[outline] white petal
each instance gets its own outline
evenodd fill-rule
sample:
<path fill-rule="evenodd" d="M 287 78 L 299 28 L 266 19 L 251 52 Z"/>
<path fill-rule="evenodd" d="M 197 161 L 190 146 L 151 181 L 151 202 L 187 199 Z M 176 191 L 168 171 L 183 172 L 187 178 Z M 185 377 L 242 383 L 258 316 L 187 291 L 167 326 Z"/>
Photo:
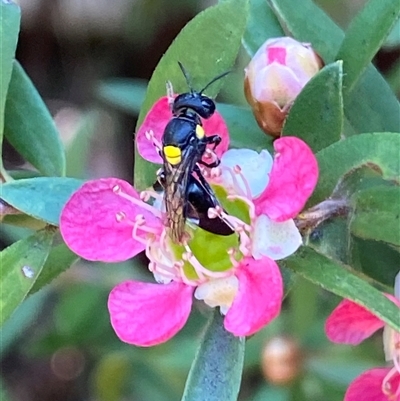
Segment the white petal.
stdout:
<path fill-rule="evenodd" d="M 168 284 L 173 281 L 171 277 L 168 277 L 157 272 L 153 272 L 153 276 L 154 276 L 156 282 L 160 284 Z"/>
<path fill-rule="evenodd" d="M 213 307 L 220 306 L 220 310 L 222 314 L 226 314 L 232 304 L 238 290 L 239 282 L 236 276 L 232 276 L 224 278 L 213 279 L 205 283 L 199 285 L 196 289 L 194 295 L 196 299 L 203 300 L 208 306 Z"/>
<path fill-rule="evenodd" d="M 274 260 L 280 260 L 294 253 L 302 243 L 302 238 L 293 220 L 292 219 L 282 222 L 274 222 L 265 215 L 260 215 L 255 222 L 253 235 L 252 254 L 255 259 L 260 259 L 262 255 L 266 256 Z"/>
<path fill-rule="evenodd" d="M 221 167 L 227 167 L 232 169 L 236 166 L 240 167 L 243 176 L 247 181 L 250 188 L 252 198 L 256 197 L 262 193 L 266 187 L 269 181 L 269 174 L 272 167 L 273 159 L 269 152 L 263 149 L 260 153 L 250 149 L 231 149 L 224 153 L 221 159 Z M 222 168 L 222 179 L 223 185 L 234 189 L 234 186 L 231 174 L 230 174 Z M 240 175 L 236 175 L 237 181 L 241 190 L 246 192 L 246 187 Z"/>

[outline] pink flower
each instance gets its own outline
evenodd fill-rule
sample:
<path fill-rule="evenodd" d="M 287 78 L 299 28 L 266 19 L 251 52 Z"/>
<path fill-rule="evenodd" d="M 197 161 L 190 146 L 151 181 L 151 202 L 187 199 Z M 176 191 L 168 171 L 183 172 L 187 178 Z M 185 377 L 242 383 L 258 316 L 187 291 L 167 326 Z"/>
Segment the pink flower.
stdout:
<path fill-rule="evenodd" d="M 72 250 L 86 259 L 112 262 L 127 259 L 144 250 L 149 260 L 149 268 L 158 284 L 145 283 L 129 280 L 118 285 L 111 291 L 108 304 L 113 328 L 122 341 L 141 346 L 151 346 L 168 340 L 183 327 L 190 313 L 194 296 L 212 307 L 218 307 L 225 316 L 224 327 L 236 336 L 252 335 L 266 325 L 279 314 L 283 295 L 282 277 L 275 261 L 291 254 L 301 245 L 301 237 L 292 219 L 300 212 L 315 186 L 318 174 L 316 159 L 306 144 L 295 137 L 286 137 L 275 141 L 275 160 L 265 151 L 259 153 L 246 149 L 226 151 L 229 141 L 227 130 L 222 118 L 217 114 L 203 122 L 207 134 L 222 135 L 221 162 L 219 168 L 202 170 L 223 206 L 209 209 L 210 218 L 221 218 L 234 229 L 233 235 L 223 236 L 208 232 L 187 221 L 186 229 L 191 238 L 181 244 L 173 243 L 163 222 L 159 201 L 162 197 L 152 191 L 144 191 L 140 194 L 126 182 L 113 178 L 86 182 L 67 202 L 62 213 L 60 228 L 65 241 Z M 158 146 L 165 124 L 171 117 L 166 99 L 162 98 L 152 108 L 137 135 L 137 146 L 143 158 L 161 162 L 154 144 Z M 153 206 L 146 202 L 150 199 L 154 200 Z"/>
<path fill-rule="evenodd" d="M 246 99 L 252 107 L 257 121 L 260 127 L 265 132 L 275 136 L 279 136 L 285 118 L 293 102 L 306 84 L 321 68 L 323 64 L 321 59 L 313 50 L 309 44 L 301 43 L 289 37 L 267 39 L 254 56 L 245 71 L 245 91 Z"/>
<path fill-rule="evenodd" d="M 379 329 L 384 327 L 384 336 L 383 338 L 386 361 L 392 361 L 393 367 L 376 368 L 371 369 L 363 373 L 354 380 L 350 385 L 345 395 L 344 401 L 400 401 L 400 334 L 363 307 L 349 300 L 343 300 L 336 308 L 329 317 L 326 322 L 325 330 L 328 337 L 332 342 L 356 345 L 369 337 Z M 400 307 L 400 274 L 396 276 L 395 293 L 397 298 L 387 294 L 387 297 Z"/>

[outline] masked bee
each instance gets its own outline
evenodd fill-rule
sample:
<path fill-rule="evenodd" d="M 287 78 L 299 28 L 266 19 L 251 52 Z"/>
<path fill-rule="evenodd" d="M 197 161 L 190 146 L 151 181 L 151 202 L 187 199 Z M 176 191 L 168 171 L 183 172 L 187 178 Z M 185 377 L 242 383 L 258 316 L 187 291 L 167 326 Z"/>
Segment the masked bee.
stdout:
<path fill-rule="evenodd" d="M 160 183 L 164 189 L 164 202 L 170 238 L 177 243 L 183 240 L 185 223 L 187 218 L 195 219 L 198 225 L 208 231 L 221 235 L 229 235 L 234 232 L 229 225 L 218 217 L 213 219 L 209 218 L 207 213 L 209 208 L 219 206 L 219 203 L 213 191 L 201 173 L 199 165 L 203 165 L 210 168 L 218 166 L 219 160 L 209 163 L 204 162 L 202 158 L 206 151 L 208 145 L 213 145 L 212 151 L 222 141 L 219 135 L 206 136 L 202 124 L 201 118 L 208 119 L 215 113 L 215 102 L 203 93 L 210 85 L 227 74 L 226 72 L 216 77 L 199 92 L 195 91 L 191 88 L 190 81 L 184 67 L 179 63 L 181 69 L 189 86 L 190 91 L 179 95 L 170 103 L 173 116 L 165 128 L 162 138 L 162 144 L 161 155 L 163 159 L 163 166 L 158 177 Z"/>

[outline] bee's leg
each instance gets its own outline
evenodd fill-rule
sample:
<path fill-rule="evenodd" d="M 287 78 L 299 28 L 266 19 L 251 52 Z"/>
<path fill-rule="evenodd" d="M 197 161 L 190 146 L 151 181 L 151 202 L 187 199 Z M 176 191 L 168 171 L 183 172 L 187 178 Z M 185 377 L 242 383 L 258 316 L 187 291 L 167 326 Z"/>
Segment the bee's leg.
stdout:
<path fill-rule="evenodd" d="M 205 137 L 206 146 L 207 145 L 213 145 L 212 149 L 208 148 L 207 147 L 206 152 L 205 154 L 206 158 L 214 159 L 215 160 L 209 163 L 201 159 L 198 163 L 206 167 L 211 168 L 216 167 L 220 164 L 220 160 L 214 152 L 215 148 L 219 145 L 222 139 L 219 135 L 210 135 L 212 136 Z"/>
<path fill-rule="evenodd" d="M 221 159 L 217 158 L 216 159 L 214 162 L 210 163 L 205 162 L 202 160 L 200 160 L 197 162 L 203 166 L 210 168 L 218 167 L 219 163 L 220 165 L 220 160 Z"/>
<path fill-rule="evenodd" d="M 194 169 L 193 170 L 197 175 L 198 179 L 211 198 L 215 199 L 216 200 L 214 193 L 209 184 L 205 179 L 198 165 L 195 165 Z M 218 202 L 217 203 L 218 205 Z"/>
<path fill-rule="evenodd" d="M 165 172 L 163 168 L 160 168 L 157 172 L 157 179 L 160 185 L 164 188 L 165 188 L 166 182 Z"/>
<path fill-rule="evenodd" d="M 212 135 L 205 137 L 206 143 L 212 145 L 214 145 L 212 149 L 213 150 L 221 143 L 222 139 L 219 135 Z"/>

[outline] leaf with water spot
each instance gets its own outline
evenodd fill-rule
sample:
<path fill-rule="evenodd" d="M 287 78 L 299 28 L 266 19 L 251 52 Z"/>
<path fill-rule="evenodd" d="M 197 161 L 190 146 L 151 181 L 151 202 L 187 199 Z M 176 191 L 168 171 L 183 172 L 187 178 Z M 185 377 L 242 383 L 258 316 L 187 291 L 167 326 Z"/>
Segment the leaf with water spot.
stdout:
<path fill-rule="evenodd" d="M 3 250 L 0 254 L 0 324 L 7 320 L 21 302 L 25 299 L 40 273 L 50 251 L 55 229 L 45 229 L 15 243 Z"/>

